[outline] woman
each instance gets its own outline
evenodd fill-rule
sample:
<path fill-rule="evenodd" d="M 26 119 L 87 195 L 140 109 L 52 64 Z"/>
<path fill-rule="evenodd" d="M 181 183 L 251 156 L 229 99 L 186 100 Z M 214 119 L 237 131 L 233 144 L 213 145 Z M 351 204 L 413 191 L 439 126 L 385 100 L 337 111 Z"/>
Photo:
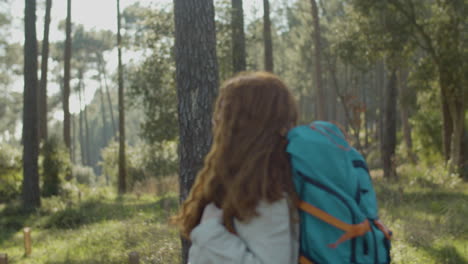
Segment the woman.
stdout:
<path fill-rule="evenodd" d="M 295 217 L 296 210 L 293 205 L 295 197 L 289 161 L 285 150 L 287 143 L 286 132 L 296 124 L 298 117 L 297 107 L 293 97 L 284 83 L 273 74 L 261 72 L 241 74 L 225 82 L 220 91 L 213 116 L 213 130 L 214 140 L 210 151 L 187 199 L 182 205 L 179 213 L 174 219 L 184 236 L 193 242 L 189 252 L 189 260 L 190 264 L 231 263 L 248 264 L 252 263 L 287 264 L 297 263 L 298 253 L 297 221 Z"/>

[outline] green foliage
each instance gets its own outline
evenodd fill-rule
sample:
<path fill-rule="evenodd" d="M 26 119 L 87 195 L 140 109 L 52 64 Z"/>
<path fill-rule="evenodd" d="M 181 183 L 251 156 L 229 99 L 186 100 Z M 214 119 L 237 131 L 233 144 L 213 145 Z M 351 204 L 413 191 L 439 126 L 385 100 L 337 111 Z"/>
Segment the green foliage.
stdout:
<path fill-rule="evenodd" d="M 399 167 L 398 172 L 400 177 L 398 182 L 392 182 L 379 178 L 374 180 L 380 208 L 380 217 L 394 233 L 395 238 L 392 244 L 392 263 L 422 263 L 435 264 L 442 263 L 455 264 L 468 262 L 467 253 L 468 242 L 466 234 L 468 233 L 465 217 L 468 212 L 468 199 L 467 184 L 462 182 L 457 175 L 449 173 L 441 161 L 430 166 L 418 165 L 406 165 Z"/>
<path fill-rule="evenodd" d="M 65 200 L 59 196 L 42 199 L 42 208 L 33 214 L 23 214 L 17 207 L 11 206 L 4 208 L 0 206 L 0 246 L 3 252 L 7 252 L 11 262 L 21 264 L 58 263 L 94 263 L 107 264 L 128 262 L 128 253 L 132 251 L 139 251 L 141 263 L 179 263 L 180 243 L 178 233 L 173 226 L 168 226 L 168 218 L 177 209 L 178 199 L 175 195 L 156 197 L 154 195 L 141 197 L 137 200 L 134 196 L 127 195 L 117 199 L 116 194 L 104 194 L 98 191 L 83 194 L 81 203 L 76 200 Z M 32 228 L 33 236 L 33 254 L 27 258 L 23 258 L 24 250 L 22 246 L 22 229 L 25 225 Z"/>
<path fill-rule="evenodd" d="M 108 193 L 108 189 L 84 189 L 81 201 L 57 196 L 43 199 L 41 208 L 33 214 L 24 214 L 18 205 L 0 206 L 0 248 L 7 252 L 12 263 L 24 264 L 45 263 L 125 263 L 128 259 L 128 252 L 137 251 L 143 263 L 179 263 L 180 239 L 177 230 L 167 224 L 169 217 L 177 210 L 178 199 L 176 195 L 156 196 L 147 194 L 137 198 L 132 195 L 125 195 L 119 198 L 113 193 Z M 468 263 L 467 252 L 468 244 L 466 218 L 468 211 L 468 185 L 455 176 L 449 174 L 441 163 L 429 167 L 421 165 L 414 166 L 406 165 L 399 168 L 400 182 L 388 181 L 378 176 L 373 178 L 379 202 L 380 218 L 394 233 L 392 244 L 392 263 L 401 264 L 409 263 L 446 264 Z M 32 226 L 34 243 L 33 255 L 28 258 L 23 258 L 22 231 L 23 226 Z M 379 175 L 378 171 L 371 171 L 372 176 Z"/>
<path fill-rule="evenodd" d="M 57 136 L 51 135 L 44 144 L 42 148 L 42 153 L 43 157 L 42 162 L 42 174 L 40 178 L 43 180 L 42 189 L 42 193 L 45 197 L 57 195 L 59 194 L 61 182 L 69 175 L 71 174 L 71 170 L 69 156 L 68 152 Z"/>
<path fill-rule="evenodd" d="M 155 54 L 140 65 L 131 72 L 129 92 L 132 106 L 142 106 L 144 113 L 144 119 L 141 124 L 142 128 L 142 136 L 149 142 L 159 142 L 165 140 L 171 140 L 175 139 L 178 133 L 176 94 L 175 84 L 173 77 L 174 73 L 173 69 L 164 56 Z"/>
<path fill-rule="evenodd" d="M 217 56 L 218 60 L 219 74 L 221 81 L 225 80 L 231 77 L 233 73 L 232 43 L 231 24 L 231 1 L 227 0 L 224 0 L 215 2 L 215 7 L 216 21 L 215 19 L 216 26 Z"/>
<path fill-rule="evenodd" d="M 131 108 L 138 107 L 142 109 L 144 113 L 144 119 L 141 123 L 141 129 L 142 137 L 149 142 L 160 142 L 166 140 L 172 140 L 176 139 L 178 126 L 177 119 L 177 98 L 174 78 L 175 74 L 174 60 L 172 51 L 173 41 L 173 24 L 172 13 L 162 10 L 149 10 L 138 5 L 134 4 L 124 10 L 125 27 L 136 34 L 128 36 L 130 41 L 135 49 L 149 53 L 144 61 L 135 63 L 127 67 L 129 79 L 129 88 L 127 91 Z"/>
<path fill-rule="evenodd" d="M 72 168 L 72 176 L 76 181 L 77 183 L 87 185 L 92 185 L 95 183 L 96 177 L 92 167 L 78 165 L 74 165 Z"/>
<path fill-rule="evenodd" d="M 21 193 L 22 177 L 22 162 L 20 149 L 12 146 L 5 143 L 0 143 L 0 202 L 8 202 L 8 201 L 18 197 Z"/>
<path fill-rule="evenodd" d="M 152 178 L 160 178 L 166 176 L 174 175 L 178 170 L 177 143 L 174 141 L 164 141 L 160 143 L 157 142 L 150 145 L 144 144 L 139 144 L 135 146 L 127 146 L 127 167 L 128 173 L 127 178 L 127 182 L 131 188 L 138 182 L 143 182 Z M 102 160 L 101 165 L 105 174 L 110 178 L 110 182 L 113 186 L 117 183 L 118 161 L 118 144 L 114 142 L 101 151 Z"/>
<path fill-rule="evenodd" d="M 411 119 L 410 122 L 413 127 L 413 134 L 414 150 L 422 160 L 429 164 L 442 160 L 442 117 L 440 112 L 441 106 L 438 97 L 438 93 L 433 90 L 428 90 L 426 91 L 419 92 L 417 102 L 418 100 L 418 110 Z"/>

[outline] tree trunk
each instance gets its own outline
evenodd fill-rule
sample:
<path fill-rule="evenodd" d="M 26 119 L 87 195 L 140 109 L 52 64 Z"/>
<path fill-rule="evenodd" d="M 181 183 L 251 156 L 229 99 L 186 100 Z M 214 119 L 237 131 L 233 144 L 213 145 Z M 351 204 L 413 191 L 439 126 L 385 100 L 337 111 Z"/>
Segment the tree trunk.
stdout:
<path fill-rule="evenodd" d="M 232 0 L 231 24 L 232 30 L 232 46 L 233 72 L 235 73 L 247 70 L 246 69 L 246 54 L 245 41 L 244 24 L 243 5 L 242 0 Z"/>
<path fill-rule="evenodd" d="M 175 32 L 175 49 L 179 123 L 180 139 L 179 151 L 180 165 L 179 177 L 180 187 L 180 201 L 185 200 L 195 179 L 196 174 L 203 164 L 204 157 L 208 151 L 211 143 L 211 126 L 212 106 L 217 93 L 218 81 L 218 68 L 216 54 L 216 36 L 213 0 L 200 0 L 194 1 L 174 0 Z M 189 241 L 182 240 L 182 263 L 187 263 Z"/>
<path fill-rule="evenodd" d="M 48 136 L 47 125 L 47 77 L 48 69 L 49 47 L 49 28 L 50 24 L 51 10 L 52 0 L 46 0 L 46 10 L 44 22 L 44 34 L 42 43 L 41 68 L 41 78 L 39 88 L 39 105 L 38 109 L 39 115 L 39 136 L 40 140 L 46 140 Z"/>
<path fill-rule="evenodd" d="M 377 66 L 378 70 L 378 88 L 377 86 L 378 92 L 379 107 L 378 112 L 378 126 L 377 133 L 376 138 L 377 136 L 380 146 L 380 148 L 383 148 L 383 141 L 384 121 L 385 101 L 384 96 L 386 88 L 385 88 L 387 83 L 386 80 L 385 76 L 386 68 L 385 61 L 380 61 Z M 382 161 L 382 156 L 381 159 Z"/>
<path fill-rule="evenodd" d="M 384 113 L 382 147 L 381 151 L 382 155 L 382 161 L 383 165 L 384 177 L 390 179 L 396 179 L 397 177 L 394 156 L 395 158 L 396 138 L 396 113 L 397 91 L 397 82 L 396 71 L 392 69 L 389 82 L 385 92 L 385 98 Z"/>
<path fill-rule="evenodd" d="M 465 107 L 465 97 L 463 89 L 457 91 L 456 87 L 461 87 L 462 85 L 461 76 L 458 76 L 456 70 L 450 67 L 447 70 L 445 67 L 439 66 L 439 84 L 441 89 L 443 120 L 443 134 L 444 154 L 445 158 L 449 163 L 449 168 L 450 172 L 455 173 L 459 172 L 464 166 L 462 156 L 462 145 L 464 133 Z"/>
<path fill-rule="evenodd" d="M 112 125 L 112 135 L 115 135 L 116 127 L 113 108 L 111 99 L 110 94 L 109 87 L 107 81 L 107 72 L 105 68 L 105 64 L 103 59 L 102 56 L 98 56 L 98 63 L 100 64 L 99 69 L 100 67 L 100 73 L 102 73 L 106 90 L 107 100 L 111 117 Z"/>
<path fill-rule="evenodd" d="M 399 85 L 400 111 L 401 119 L 403 136 L 406 148 L 407 156 L 411 163 L 415 164 L 418 161 L 412 149 L 411 127 L 409 123 L 409 113 L 408 104 L 406 101 L 408 96 L 407 91 L 408 91 L 407 87 L 408 71 L 405 69 L 400 69 L 399 74 Z"/>
<path fill-rule="evenodd" d="M 121 42 L 121 37 L 120 28 L 121 30 L 120 0 L 117 0 L 117 23 L 118 29 L 117 34 L 118 56 L 118 85 L 119 117 L 119 158 L 118 181 L 118 190 L 119 194 L 124 194 L 127 190 L 126 182 L 127 174 L 126 166 L 125 147 L 125 116 L 124 93 L 123 72 Z"/>
<path fill-rule="evenodd" d="M 442 117 L 442 134 L 443 152 L 445 161 L 447 162 L 450 160 L 451 146 L 451 139 L 453 132 L 453 123 L 452 118 L 450 114 L 448 96 L 445 91 L 446 90 L 442 87 L 445 85 L 442 80 L 441 82 L 440 80 L 441 91 L 441 95 Z"/>
<path fill-rule="evenodd" d="M 71 127 L 71 146 L 70 150 L 71 154 L 71 160 L 72 164 L 75 164 L 76 162 L 76 147 L 75 143 L 76 137 L 76 128 L 75 119 L 73 115 L 72 114 L 70 119 Z M 69 174 L 68 176 L 70 176 Z"/>
<path fill-rule="evenodd" d="M 102 140 L 101 149 L 105 148 L 107 145 L 107 138 L 108 132 L 106 118 L 106 112 L 103 88 L 102 85 L 102 80 L 101 75 L 99 72 L 100 85 L 99 90 L 100 96 L 99 94 L 100 99 L 102 116 Z M 102 175 L 103 173 L 106 180 L 106 186 L 107 184 L 108 180 L 108 176 L 107 174 L 103 169 L 102 171 Z"/>
<path fill-rule="evenodd" d="M 264 10 L 264 14 L 263 18 L 264 22 L 264 28 L 263 32 L 264 40 L 264 62 L 265 70 L 269 72 L 274 72 L 273 48 L 272 41 L 271 25 L 269 0 L 263 0 Z"/>
<path fill-rule="evenodd" d="M 37 60 L 38 52 L 35 23 L 36 23 L 36 0 L 25 0 L 25 33 L 24 56 L 24 68 L 23 121 L 23 174 L 22 197 L 24 207 L 28 209 L 39 207 L 41 203 L 40 198 L 38 166 L 38 126 L 37 97 L 38 79 L 37 74 L 38 64 Z"/>
<path fill-rule="evenodd" d="M 87 107 L 86 102 L 84 108 L 84 113 L 83 118 L 84 116 L 85 134 L 85 144 L 86 158 L 86 162 L 87 166 L 91 166 L 90 147 L 91 147 L 89 143 L 89 130 L 87 114 Z M 85 91 L 83 86 L 83 96 L 85 95 Z"/>
<path fill-rule="evenodd" d="M 101 147 L 103 147 L 107 146 L 107 142 L 108 128 L 106 118 L 106 110 L 105 105 L 104 94 L 102 84 L 101 85 L 99 89 L 99 94 L 101 106 L 102 118 L 102 143 Z"/>
<path fill-rule="evenodd" d="M 84 138 L 83 125 L 84 121 L 83 120 L 82 102 L 81 83 L 81 78 L 80 78 L 78 87 L 79 103 L 80 112 L 79 113 L 79 133 L 81 161 L 81 164 L 86 166 L 87 164 L 86 150 L 86 146 Z"/>
<path fill-rule="evenodd" d="M 67 148 L 70 152 L 71 141 L 70 130 L 70 116 L 69 107 L 70 85 L 70 74 L 71 52 L 71 44 L 72 46 L 71 37 L 71 0 L 67 0 L 67 7 L 66 30 L 66 35 L 64 57 L 64 78 L 63 101 L 64 123 L 63 125 L 64 135 L 64 141 Z"/>
<path fill-rule="evenodd" d="M 322 50 L 321 49 L 321 42 L 320 23 L 317 4 L 315 0 L 311 0 L 312 14 L 314 29 L 313 40 L 314 38 L 314 50 L 315 66 L 314 77 L 316 92 L 315 98 L 316 108 L 316 119 L 321 120 L 327 120 L 326 111 L 326 104 L 325 106 L 326 100 L 325 95 L 322 84 L 322 77 L 321 54 Z"/>
<path fill-rule="evenodd" d="M 369 110 L 368 95 L 368 91 L 367 87 L 370 89 L 371 88 L 373 83 L 372 72 L 369 72 L 368 78 L 366 82 L 369 86 L 363 88 L 363 101 L 365 109 L 364 112 L 364 148 L 368 154 L 369 148 L 369 114 L 370 108 Z"/>

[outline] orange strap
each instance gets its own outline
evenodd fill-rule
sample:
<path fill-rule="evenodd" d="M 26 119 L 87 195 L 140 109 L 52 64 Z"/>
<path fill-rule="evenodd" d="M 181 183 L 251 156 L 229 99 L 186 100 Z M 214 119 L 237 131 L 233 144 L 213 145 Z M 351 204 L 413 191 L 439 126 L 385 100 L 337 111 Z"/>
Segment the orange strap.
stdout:
<path fill-rule="evenodd" d="M 314 263 L 305 257 L 304 256 L 300 256 L 299 260 L 299 264 L 314 264 Z"/>
<path fill-rule="evenodd" d="M 379 220 L 374 220 L 374 223 L 377 227 L 378 228 L 384 233 L 385 237 L 389 240 L 391 240 L 392 234 L 392 232 Z"/>
<path fill-rule="evenodd" d="M 302 200 L 299 204 L 299 208 L 304 211 L 331 225 L 346 232 L 334 243 L 327 245 L 332 248 L 336 248 L 339 244 L 355 237 L 364 235 L 366 233 L 371 230 L 369 222 L 367 219 L 361 223 L 352 225 L 344 222 L 329 214 L 320 209 L 305 202 Z"/>

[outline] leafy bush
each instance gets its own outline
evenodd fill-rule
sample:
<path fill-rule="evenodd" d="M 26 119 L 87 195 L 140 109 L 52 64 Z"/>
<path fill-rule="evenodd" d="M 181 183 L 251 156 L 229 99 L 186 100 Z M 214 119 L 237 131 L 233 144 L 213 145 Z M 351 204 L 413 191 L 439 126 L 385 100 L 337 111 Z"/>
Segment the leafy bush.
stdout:
<path fill-rule="evenodd" d="M 72 208 L 70 207 L 56 213 L 51 216 L 48 222 L 45 226 L 45 227 L 68 228 L 76 228 L 86 222 L 86 216 L 83 211 L 76 208 Z"/>
<path fill-rule="evenodd" d="M 155 143 L 151 145 L 140 144 L 135 146 L 127 146 L 126 159 L 127 157 L 127 183 L 131 189 L 137 182 L 141 182 L 151 178 L 159 178 L 175 174 L 177 171 L 177 164 L 178 159 L 177 154 L 177 144 L 173 141 L 165 141 L 161 143 Z M 118 146 L 117 142 L 113 142 L 106 148 L 102 150 L 101 155 L 103 160 L 100 164 L 103 169 L 103 173 L 110 178 L 110 183 L 114 185 L 117 184 L 118 166 Z"/>
<path fill-rule="evenodd" d="M 428 164 L 431 164 L 442 160 L 442 117 L 440 111 L 440 105 L 437 93 L 430 91 L 423 91 L 418 94 L 418 105 L 419 109 L 411 119 L 410 122 L 413 127 L 413 134 L 414 151 L 422 160 Z"/>
<path fill-rule="evenodd" d="M 90 185 L 94 184 L 96 177 L 96 176 L 92 167 L 83 166 L 79 165 L 74 165 L 72 168 L 72 174 L 74 179 L 76 179 L 76 182 L 80 184 Z"/>
<path fill-rule="evenodd" d="M 68 153 L 66 149 L 60 142 L 58 136 L 51 136 L 44 144 L 42 150 L 43 159 L 42 162 L 42 176 L 43 182 L 42 191 L 43 195 L 47 197 L 49 196 L 58 195 L 61 182 L 65 179 L 66 175 L 69 175 L 71 170 L 69 157 Z"/>
<path fill-rule="evenodd" d="M 5 202 L 15 198 L 19 196 L 21 192 L 22 178 L 21 150 L 10 145 L 6 144 L 0 144 L 0 202 Z"/>

